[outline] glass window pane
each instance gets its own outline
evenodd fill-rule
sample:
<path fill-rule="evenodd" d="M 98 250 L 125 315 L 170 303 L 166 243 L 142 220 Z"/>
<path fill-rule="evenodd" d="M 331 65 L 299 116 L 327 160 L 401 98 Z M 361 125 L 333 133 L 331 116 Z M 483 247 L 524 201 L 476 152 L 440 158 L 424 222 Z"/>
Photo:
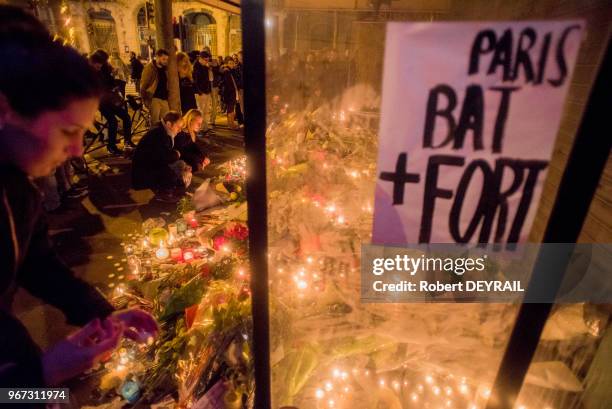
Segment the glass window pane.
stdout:
<path fill-rule="evenodd" d="M 583 44 L 563 119 L 550 172 L 531 237 L 534 242 L 540 240 L 588 92 L 593 80 L 611 12 L 604 1 L 582 2 L 540 1 L 531 3 L 439 0 L 423 1 L 330 1 L 287 0 L 266 2 L 267 112 L 269 247 L 272 390 L 273 408 L 288 406 L 303 408 L 484 408 L 519 308 L 508 304 L 360 304 L 360 245 L 371 240 L 386 21 L 398 21 L 566 19 L 586 18 L 588 35 Z M 597 364 L 595 338 L 584 338 L 575 345 L 584 355 L 580 367 Z M 554 408 L 577 408 L 569 401 Z M 527 404 L 540 398 L 525 395 Z"/>

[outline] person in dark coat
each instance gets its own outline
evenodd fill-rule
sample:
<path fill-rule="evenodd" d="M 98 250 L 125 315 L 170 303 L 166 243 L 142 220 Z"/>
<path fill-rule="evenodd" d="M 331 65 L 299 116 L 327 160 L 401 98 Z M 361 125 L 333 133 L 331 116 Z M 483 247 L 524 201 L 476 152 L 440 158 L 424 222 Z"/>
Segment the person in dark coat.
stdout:
<path fill-rule="evenodd" d="M 223 76 L 223 98 L 226 108 L 228 122 L 228 126 L 232 129 L 237 129 L 238 127 L 235 122 L 236 112 L 236 104 L 239 98 L 239 88 L 238 88 L 234 60 L 228 57 L 226 64 L 220 69 Z"/>
<path fill-rule="evenodd" d="M 198 109 L 205 119 L 202 124 L 204 128 L 202 132 L 207 132 L 209 118 L 212 125 L 214 122 L 214 115 L 212 111 L 216 107 L 213 101 L 214 68 L 211 64 L 211 56 L 206 52 L 201 52 L 193 66 L 193 76 L 196 89 L 196 98 Z"/>
<path fill-rule="evenodd" d="M 238 90 L 238 101 L 236 107 L 236 119 L 239 125 L 244 125 L 244 96 L 243 73 L 243 59 L 242 52 L 240 52 L 234 56 L 236 56 L 235 61 L 234 75 L 236 79 L 236 83 Z"/>
<path fill-rule="evenodd" d="M 177 54 L 177 67 L 179 78 L 179 86 L 181 105 L 181 110 L 182 114 L 186 114 L 190 109 L 197 109 L 196 96 L 196 89 L 193 80 L 193 68 L 189 60 L 189 56 L 185 53 L 181 52 Z"/>
<path fill-rule="evenodd" d="M 156 194 L 158 200 L 172 202 L 180 200 L 180 190 L 185 188 L 185 184 L 176 170 L 181 155 L 175 144 L 175 137 L 183 127 L 183 121 L 181 115 L 174 111 L 170 111 L 162 117 L 162 124 L 148 131 L 140 141 L 135 151 L 132 163 L 132 183 L 134 189 L 152 189 Z"/>
<path fill-rule="evenodd" d="M 196 50 L 192 50 L 188 53 L 190 64 L 192 65 L 196 62 L 200 52 Z"/>
<path fill-rule="evenodd" d="M 101 97 L 99 109 L 102 116 L 106 119 L 108 127 L 108 135 L 107 148 L 110 154 L 119 154 L 123 152 L 117 147 L 117 140 L 118 118 L 122 120 L 124 133 L 125 145 L 134 148 L 135 146 L 131 140 L 131 119 L 125 105 L 123 97 L 117 88 L 117 83 L 112 75 L 113 67 L 108 63 L 109 58 L 108 54 L 103 50 L 97 50 L 90 55 L 90 61 L 92 65 L 98 73 L 100 82 L 103 86 L 104 91 Z"/>
<path fill-rule="evenodd" d="M 179 151 L 181 155 L 181 159 L 185 162 L 192 168 L 192 172 L 200 171 L 211 162 L 210 161 L 196 142 L 197 135 L 205 119 L 201 111 L 191 109 L 183 118 L 184 128 L 175 138 L 175 146 Z"/>
<path fill-rule="evenodd" d="M 131 78 L 134 82 L 136 88 L 136 92 L 140 94 L 140 82 L 142 75 L 142 73 L 144 66 L 134 52 L 130 52 L 130 74 Z"/>
<path fill-rule="evenodd" d="M 0 149 L 0 388 L 56 386 L 90 368 L 102 357 L 112 352 L 123 335 L 142 342 L 157 332 L 156 322 L 149 314 L 139 310 L 117 311 L 94 287 L 77 277 L 58 257 L 51 246 L 39 192 L 30 181 L 34 178 L 46 176 L 70 157 L 83 155 L 83 133 L 92 122 L 99 103 L 100 90 L 96 74 L 87 61 L 74 49 L 53 41 L 43 25 L 31 15 L 15 7 L 0 6 L 0 59 L 5 62 L 0 67 Z M 71 324 L 84 327 L 45 351 L 41 351 L 12 311 L 13 296 L 19 287 L 61 310 Z M 23 84 L 38 91 L 37 99 L 23 90 Z M 45 407 L 30 403 L 27 407 Z"/>

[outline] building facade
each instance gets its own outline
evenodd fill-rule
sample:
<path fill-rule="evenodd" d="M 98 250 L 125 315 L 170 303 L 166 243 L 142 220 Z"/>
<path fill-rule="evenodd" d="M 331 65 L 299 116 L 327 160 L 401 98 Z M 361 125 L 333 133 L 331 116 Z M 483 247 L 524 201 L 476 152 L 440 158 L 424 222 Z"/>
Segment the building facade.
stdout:
<path fill-rule="evenodd" d="M 55 0 L 1 1 L 0 3 L 18 4 L 29 9 L 45 23 L 51 32 L 57 34 L 72 43 L 76 48 L 86 54 L 100 47 L 126 61 L 131 51 L 147 59 L 157 46 L 155 23 L 155 14 L 154 1 L 130 0 L 99 1 L 89 0 Z M 209 47 L 213 55 L 227 56 L 242 49 L 242 37 L 239 5 L 230 1 L 216 0 L 202 1 L 173 1 L 172 6 L 173 21 L 182 24 L 177 26 L 177 32 L 182 39 L 176 39 L 177 46 L 181 51 L 202 50 L 205 46 Z"/>

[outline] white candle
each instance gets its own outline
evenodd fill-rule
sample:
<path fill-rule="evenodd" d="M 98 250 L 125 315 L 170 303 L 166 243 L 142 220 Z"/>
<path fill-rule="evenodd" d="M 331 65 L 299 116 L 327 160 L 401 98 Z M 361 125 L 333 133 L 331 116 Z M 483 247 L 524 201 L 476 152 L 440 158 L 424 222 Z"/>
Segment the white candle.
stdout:
<path fill-rule="evenodd" d="M 169 257 L 169 251 L 165 246 L 164 248 L 163 241 L 164 240 L 160 241 L 160 246 L 157 250 L 155 254 L 156 254 L 156 258 L 160 260 L 163 260 Z"/>

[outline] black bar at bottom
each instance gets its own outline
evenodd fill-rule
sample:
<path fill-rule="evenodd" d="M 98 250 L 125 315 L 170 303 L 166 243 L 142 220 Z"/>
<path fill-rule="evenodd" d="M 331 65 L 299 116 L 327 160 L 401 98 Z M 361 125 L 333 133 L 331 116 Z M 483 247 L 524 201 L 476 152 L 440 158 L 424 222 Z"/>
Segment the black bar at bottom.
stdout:
<path fill-rule="evenodd" d="M 609 156 L 612 144 L 606 119 L 609 109 L 612 105 L 611 88 L 612 61 L 608 42 L 604 55 L 565 170 L 560 185 L 543 240 L 544 243 L 575 243 L 579 236 L 593 196 Z M 553 304 L 522 304 L 499 370 L 486 409 L 512 409 L 515 403 L 539 342 L 541 334 Z M 538 256 L 527 292 L 534 291 L 556 294 L 562 283 L 567 265 L 570 257 L 569 253 L 557 258 L 542 249 Z M 550 271 L 558 271 L 557 275 L 550 276 Z M 555 265 L 555 270 L 550 269 L 551 265 Z M 539 269 L 540 265 L 548 268 Z"/>

